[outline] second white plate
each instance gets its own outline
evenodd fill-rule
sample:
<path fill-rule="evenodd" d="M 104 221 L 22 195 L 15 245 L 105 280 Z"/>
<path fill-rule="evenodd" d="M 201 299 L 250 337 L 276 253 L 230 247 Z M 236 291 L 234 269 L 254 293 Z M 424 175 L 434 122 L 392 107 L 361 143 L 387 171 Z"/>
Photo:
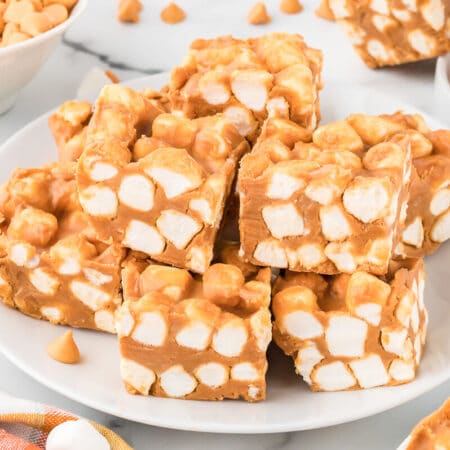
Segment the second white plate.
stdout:
<path fill-rule="evenodd" d="M 292 361 L 273 348 L 270 353 L 271 363 L 267 379 L 268 385 L 267 401 L 255 404 L 238 401 L 207 402 L 141 397 L 127 394 L 121 383 L 118 368 L 119 354 L 115 336 L 84 330 L 75 330 L 75 336 L 83 356 L 82 362 L 74 366 L 62 365 L 50 359 L 46 353 L 47 344 L 62 333 L 62 329 L 45 322 L 32 319 L 0 305 L 0 348 L 11 361 L 35 379 L 54 390 L 90 407 L 127 419 L 158 426 L 188 430 L 227 433 L 258 433 L 281 432 L 318 428 L 351 421 L 381 412 L 419 396 L 450 378 L 450 305 L 447 282 L 449 275 L 450 245 L 446 244 L 427 261 L 427 280 L 425 296 L 430 315 L 429 337 L 423 361 L 417 379 L 411 383 L 393 388 L 377 388 L 372 390 L 331 393 L 314 393 L 294 374 Z M 56 151 L 47 126 L 48 113 L 28 125 L 4 144 L 0 151 L 0 182 L 6 181 L 13 168 L 39 166 L 55 159 Z M 401 109 L 412 114 L 421 111 L 363 87 L 330 84 L 321 95 L 323 122 L 340 119 L 353 112 L 375 113 L 388 113 Z M 167 75 L 157 75 L 126 83 L 135 88 L 151 87 L 158 88 L 167 80 Z M 424 114 L 431 128 L 440 128 L 439 122 Z"/>

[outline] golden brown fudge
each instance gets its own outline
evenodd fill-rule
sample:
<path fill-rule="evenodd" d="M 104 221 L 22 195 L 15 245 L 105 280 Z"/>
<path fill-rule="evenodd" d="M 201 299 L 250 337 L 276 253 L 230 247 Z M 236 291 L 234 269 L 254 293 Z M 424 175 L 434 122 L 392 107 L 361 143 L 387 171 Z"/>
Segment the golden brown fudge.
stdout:
<path fill-rule="evenodd" d="M 67 101 L 60 106 L 55 113 L 50 116 L 48 121 L 49 127 L 55 141 L 58 151 L 58 160 L 62 162 L 76 161 L 83 151 L 86 139 L 87 124 L 88 124 L 92 114 L 91 103 L 84 101 Z"/>
<path fill-rule="evenodd" d="M 257 137 L 262 121 L 267 117 L 275 113 L 289 118 L 311 132 L 315 129 L 320 118 L 319 98 L 318 93 L 322 86 L 321 76 L 322 60 L 322 52 L 308 47 L 301 36 L 297 34 L 273 33 L 255 39 L 241 40 L 226 36 L 209 40 L 200 39 L 193 42 L 182 66 L 175 68 L 172 72 L 169 88 L 169 94 L 174 110 L 182 111 L 189 119 L 221 112 L 235 125 L 241 134 L 253 141 Z"/>
<path fill-rule="evenodd" d="M 320 127 L 313 133 L 312 142 L 305 143 L 301 128 L 289 121 L 277 118 L 269 118 L 253 151 L 242 159 L 238 180 L 238 189 L 240 193 L 240 231 L 242 256 L 254 264 L 325 274 L 350 273 L 361 270 L 379 274 L 385 274 L 399 235 L 402 220 L 401 213 L 406 207 L 411 169 L 410 137 L 405 133 L 391 135 L 385 142 L 374 145 L 373 139 L 385 129 L 367 119 L 363 124 L 357 115 L 335 122 Z"/>
<path fill-rule="evenodd" d="M 100 240 L 107 242 L 113 241 L 131 249 L 145 253 L 155 260 L 202 273 L 206 270 L 211 260 L 216 234 L 221 222 L 224 206 L 236 174 L 238 161 L 244 152 L 248 151 L 248 144 L 239 134 L 233 125 L 222 115 L 218 115 L 192 120 L 169 114 L 156 114 L 149 120 L 146 106 L 147 100 L 140 94 L 119 85 L 112 85 L 104 88 L 96 104 L 95 111 L 88 127 L 86 148 L 79 160 L 77 177 L 81 205 L 90 218 Z M 146 135 L 134 140 L 139 134 L 136 130 L 143 118 L 149 128 Z"/>
<path fill-rule="evenodd" d="M 450 0 L 328 0 L 329 6 L 335 18 L 341 25 L 356 50 L 367 66 L 372 68 L 390 65 L 394 65 L 431 58 L 450 52 Z"/>
<path fill-rule="evenodd" d="M 0 195 L 0 210 L 2 221 L 0 228 L 0 295 L 5 304 L 33 317 L 48 320 L 53 323 L 67 324 L 73 326 L 114 332 L 114 313 L 121 303 L 120 288 L 120 266 L 123 252 L 118 245 L 107 246 L 96 241 L 87 219 L 78 202 L 75 178 L 75 168 L 73 164 L 54 164 L 40 169 L 17 169 L 7 183 L 2 187 Z"/>
<path fill-rule="evenodd" d="M 411 381 L 414 377 L 421 358 L 426 336 L 427 316 L 423 298 L 424 280 L 423 261 L 419 259 L 392 264 L 389 273 L 383 277 L 378 277 L 363 271 L 326 277 L 311 273 L 286 272 L 278 277 L 274 286 L 272 308 L 274 319 L 274 340 L 283 351 L 294 359 L 296 371 L 313 390 L 328 391 L 364 388 L 386 385 L 395 385 Z"/>
<path fill-rule="evenodd" d="M 242 263 L 232 264 L 238 260 L 237 247 L 227 247 L 224 261 L 228 263 L 215 263 L 208 268 L 202 277 L 192 275 L 186 270 L 156 264 L 131 258 L 125 264 L 123 274 L 124 303 L 117 315 L 117 327 L 120 345 L 122 378 L 128 391 L 136 394 L 204 400 L 220 400 L 226 398 L 242 398 L 248 401 L 256 401 L 265 399 L 266 348 L 271 340 L 271 316 L 269 311 L 271 272 L 269 268 L 258 269 Z"/>
<path fill-rule="evenodd" d="M 423 419 L 413 430 L 406 443 L 400 448 L 403 450 L 450 450 L 450 398 L 448 398 L 444 404 L 436 411 L 429 416 Z"/>

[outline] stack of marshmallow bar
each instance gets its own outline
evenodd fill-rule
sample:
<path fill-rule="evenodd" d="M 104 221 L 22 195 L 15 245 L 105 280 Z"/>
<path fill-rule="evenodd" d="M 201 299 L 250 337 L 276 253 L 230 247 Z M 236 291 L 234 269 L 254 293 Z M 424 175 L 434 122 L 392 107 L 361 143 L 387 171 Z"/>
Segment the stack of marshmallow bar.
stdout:
<path fill-rule="evenodd" d="M 413 379 L 425 344 L 427 315 L 423 299 L 424 273 L 422 257 L 450 237 L 450 131 L 430 131 L 421 117 L 400 114 L 381 116 L 354 115 L 319 128 L 322 52 L 309 48 L 299 35 L 275 34 L 242 41 L 228 37 L 193 42 L 183 65 L 173 70 L 169 85 L 160 92 L 148 90 L 137 92 L 117 84 L 104 87 L 93 108 L 88 102 L 67 102 L 49 119 L 61 161 L 41 169 L 16 171 L 0 194 L 1 229 L 0 292 L 5 303 L 31 316 L 62 324 L 108 331 L 118 335 L 121 354 L 120 371 L 127 390 L 131 393 L 193 399 L 242 398 L 250 402 L 265 399 L 266 350 L 273 337 L 276 344 L 295 361 L 295 369 L 314 390 L 338 390 L 404 383 Z M 237 189 L 240 198 L 238 230 L 241 244 L 224 242 L 224 217 L 233 217 Z"/>

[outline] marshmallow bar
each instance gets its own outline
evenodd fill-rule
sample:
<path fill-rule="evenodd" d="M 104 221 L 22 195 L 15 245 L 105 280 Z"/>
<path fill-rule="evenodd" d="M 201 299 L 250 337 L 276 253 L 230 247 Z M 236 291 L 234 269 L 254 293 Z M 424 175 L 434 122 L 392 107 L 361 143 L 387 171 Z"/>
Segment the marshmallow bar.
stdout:
<path fill-rule="evenodd" d="M 258 135 L 262 121 L 273 113 L 281 114 L 310 131 L 315 129 L 320 118 L 320 112 L 318 92 L 322 87 L 321 75 L 322 63 L 322 52 L 308 47 L 302 36 L 295 34 L 274 33 L 257 38 L 245 40 L 235 39 L 230 36 L 226 36 L 208 40 L 200 39 L 193 42 L 183 64 L 172 71 L 169 88 L 169 96 L 174 110 L 179 110 L 190 119 L 222 112 L 234 124 L 242 135 L 253 141 Z"/>
<path fill-rule="evenodd" d="M 213 400 L 242 398 L 248 401 L 259 401 L 265 398 L 266 349 L 271 339 L 271 316 L 269 311 L 271 271 L 267 268 L 258 270 L 242 263 L 235 265 L 229 262 L 238 260 L 236 245 L 235 249 L 227 248 L 227 263 L 217 263 L 210 266 L 202 277 L 192 275 L 186 270 L 151 263 L 131 257 L 127 260 L 123 270 L 124 303 L 117 315 L 117 326 L 120 345 L 121 359 L 120 367 L 122 378 L 128 391 L 135 394 L 202 400 Z"/>
<path fill-rule="evenodd" d="M 412 380 L 419 365 L 426 336 L 427 316 L 423 298 L 424 282 L 423 260 L 417 259 L 391 264 L 389 273 L 384 277 L 377 277 L 366 272 L 359 271 L 350 275 L 342 274 L 330 277 L 324 277 L 318 274 L 288 272 L 279 276 L 274 285 L 272 308 L 274 319 L 273 333 L 276 344 L 294 360 L 296 371 L 315 391 L 332 391 L 402 384 Z"/>
<path fill-rule="evenodd" d="M 77 177 L 81 205 L 90 218 L 100 240 L 107 242 L 117 242 L 124 246 L 151 256 L 154 260 L 203 273 L 211 261 L 214 242 L 222 218 L 225 202 L 229 194 L 241 155 L 248 150 L 248 144 L 239 134 L 233 125 L 222 115 L 218 115 L 192 120 L 153 110 L 148 111 L 148 100 L 138 93 L 118 85 L 104 87 L 97 101 L 94 114 L 88 127 L 86 147 L 79 160 Z M 146 134 L 136 139 L 143 125 L 147 126 Z"/>
<path fill-rule="evenodd" d="M 380 134 L 389 131 L 369 116 L 354 115 L 345 120 L 331 123 L 320 127 L 313 133 L 312 142 L 302 142 L 308 139 L 302 128 L 292 122 L 276 117 L 267 120 L 261 135 L 251 153 L 242 158 L 238 181 L 240 196 L 240 235 L 243 258 L 255 264 L 324 274 L 349 273 L 362 270 L 378 274 L 386 273 L 403 222 L 407 204 L 411 167 L 410 136 L 406 133 L 392 134 L 383 142 L 374 144 Z"/>
<path fill-rule="evenodd" d="M 372 68 L 390 65 L 394 65 L 431 58 L 447 53 L 450 49 L 450 2 L 443 0 L 328 0 L 329 6 L 335 18 L 340 24 L 356 50 L 367 66 Z"/>
<path fill-rule="evenodd" d="M 17 169 L 7 183 L 2 187 L 0 197 L 0 211 L 2 218 L 0 240 L 0 296 L 5 304 L 33 317 L 48 320 L 53 323 L 115 332 L 114 315 L 117 308 L 121 303 L 120 286 L 120 268 L 123 252 L 118 245 L 108 246 L 97 241 L 78 202 L 75 178 L 75 168 L 73 164 L 55 164 L 39 169 Z"/>
<path fill-rule="evenodd" d="M 408 437 L 397 450 L 448 450 L 450 447 L 450 398 L 448 398 L 442 406 L 420 422 L 416 426 Z"/>

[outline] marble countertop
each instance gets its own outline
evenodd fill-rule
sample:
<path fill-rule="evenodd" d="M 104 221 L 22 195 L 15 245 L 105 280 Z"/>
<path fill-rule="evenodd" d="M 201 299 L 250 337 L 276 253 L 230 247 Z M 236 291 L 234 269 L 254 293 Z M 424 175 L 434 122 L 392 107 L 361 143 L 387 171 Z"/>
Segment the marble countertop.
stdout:
<path fill-rule="evenodd" d="M 111 69 L 123 80 L 168 70 L 180 60 L 190 41 L 196 38 L 225 34 L 240 36 L 258 35 L 271 31 L 295 31 L 303 34 L 309 44 L 323 49 L 325 57 L 324 80 L 366 84 L 399 98 L 429 112 L 433 113 L 433 89 L 434 61 L 375 71 L 366 69 L 336 25 L 316 18 L 313 13 L 317 3 L 305 3 L 305 10 L 301 15 L 285 16 L 278 12 L 278 1 L 273 0 L 266 2 L 273 19 L 269 26 L 253 27 L 246 24 L 245 16 L 253 0 L 226 0 L 212 2 L 208 0 L 187 0 L 178 2 L 187 10 L 187 20 L 179 25 L 170 27 L 160 22 L 159 13 L 166 0 L 143 1 L 145 7 L 139 25 L 123 25 L 115 20 L 115 0 L 92 0 L 85 14 L 66 35 L 65 39 L 33 81 L 22 91 L 14 108 L 0 118 L 0 144 L 32 119 L 74 96 L 82 78 L 94 66 Z M 66 409 L 109 426 L 120 434 L 138 450 L 150 448 L 215 449 L 299 449 L 306 450 L 361 449 L 373 450 L 395 449 L 417 421 L 438 407 L 450 393 L 450 381 L 413 401 L 384 413 L 348 424 L 313 431 L 256 436 L 205 434 L 168 430 L 137 424 L 98 412 L 67 399 L 40 385 L 16 368 L 0 354 L 0 388 L 13 395 L 36 400 Z"/>

